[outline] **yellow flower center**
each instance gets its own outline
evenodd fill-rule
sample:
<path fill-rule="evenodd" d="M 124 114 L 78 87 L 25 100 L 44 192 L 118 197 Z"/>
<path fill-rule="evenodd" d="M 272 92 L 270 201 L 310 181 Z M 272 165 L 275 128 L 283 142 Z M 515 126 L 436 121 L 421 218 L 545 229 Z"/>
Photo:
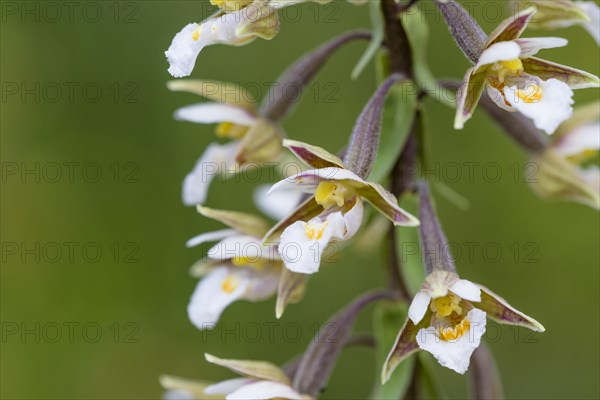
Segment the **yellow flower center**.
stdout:
<path fill-rule="evenodd" d="M 321 205 L 326 209 L 330 208 L 336 205 L 341 208 L 344 205 L 346 197 L 349 197 L 350 193 L 343 185 L 335 183 L 329 182 L 324 181 L 319 184 L 315 192 L 315 199 L 317 203 Z"/>
<path fill-rule="evenodd" d="M 430 306 L 433 312 L 436 312 L 436 316 L 439 318 L 449 317 L 454 311 L 458 314 L 462 314 L 462 309 L 459 305 L 461 298 L 451 293 L 447 294 L 449 295 L 433 299 Z"/>
<path fill-rule="evenodd" d="M 248 127 L 240 125 L 235 124 L 231 122 L 224 122 L 217 125 L 215 133 L 217 137 L 222 138 L 239 139 L 243 137 L 248 131 Z"/>
<path fill-rule="evenodd" d="M 211 4 L 220 8 L 225 11 L 231 12 L 234 11 L 238 11 L 244 7 L 250 4 L 254 0 L 210 0 Z"/>
<path fill-rule="evenodd" d="M 460 323 L 455 325 L 454 327 L 450 327 L 442 328 L 439 331 L 440 336 L 443 340 L 448 341 L 453 341 L 458 339 L 463 336 L 469 331 L 470 327 L 470 323 L 465 317 Z"/>
<path fill-rule="evenodd" d="M 540 86 L 532 82 L 526 89 L 518 89 L 516 92 L 517 96 L 523 101 L 530 104 L 539 102 L 542 98 L 542 90 Z"/>
<path fill-rule="evenodd" d="M 221 288 L 223 291 L 229 294 L 236 290 L 240 283 L 240 279 L 237 276 L 233 275 L 228 275 L 222 283 Z"/>
<path fill-rule="evenodd" d="M 307 237 L 311 240 L 319 240 L 322 238 L 324 231 L 326 228 L 328 224 L 327 220 L 326 222 L 325 222 L 321 224 L 313 224 L 307 223 L 305 226 L 305 233 Z"/>
<path fill-rule="evenodd" d="M 505 61 L 500 61 L 495 64 L 493 68 L 497 73 L 500 82 L 504 82 L 506 75 L 520 75 L 524 70 L 522 62 L 519 58 L 514 58 L 516 59 Z"/>

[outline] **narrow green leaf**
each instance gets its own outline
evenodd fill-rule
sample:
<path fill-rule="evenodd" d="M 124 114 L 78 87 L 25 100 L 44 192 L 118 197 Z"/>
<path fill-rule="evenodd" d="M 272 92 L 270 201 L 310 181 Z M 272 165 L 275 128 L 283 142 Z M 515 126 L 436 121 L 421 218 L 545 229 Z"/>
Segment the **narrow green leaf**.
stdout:
<path fill-rule="evenodd" d="M 438 84 L 429 67 L 427 53 L 427 45 L 429 38 L 429 29 L 424 15 L 415 7 L 413 11 L 403 14 L 401 20 L 408 37 L 412 51 L 415 77 L 420 89 L 426 92 L 437 101 L 450 107 L 455 109 L 455 95 Z"/>
<path fill-rule="evenodd" d="M 418 92 L 417 87 L 413 82 L 405 81 L 391 89 L 385 102 L 382 121 L 380 143 L 377 156 L 371 173 L 369 177 L 369 181 L 380 182 L 389 175 L 404 146 L 412 125 L 417 105 Z"/>
<path fill-rule="evenodd" d="M 398 366 L 392 374 L 391 378 L 386 384 L 382 385 L 380 377 L 380 368 L 384 363 L 391 348 L 394 344 L 395 339 L 403 323 L 407 316 L 407 307 L 403 303 L 381 302 L 374 310 L 374 316 L 373 327 L 375 336 L 377 340 L 376 359 L 377 371 L 375 380 L 375 384 L 370 398 L 378 400 L 391 399 L 395 400 L 403 398 L 411 382 L 414 365 L 415 361 L 415 357 L 410 357 Z"/>
<path fill-rule="evenodd" d="M 356 80 L 370 61 L 375 55 L 379 49 L 384 38 L 384 24 L 380 9 L 380 1 L 374 0 L 369 2 L 369 7 L 372 30 L 372 37 L 370 43 L 353 70 L 351 76 L 352 80 Z"/>

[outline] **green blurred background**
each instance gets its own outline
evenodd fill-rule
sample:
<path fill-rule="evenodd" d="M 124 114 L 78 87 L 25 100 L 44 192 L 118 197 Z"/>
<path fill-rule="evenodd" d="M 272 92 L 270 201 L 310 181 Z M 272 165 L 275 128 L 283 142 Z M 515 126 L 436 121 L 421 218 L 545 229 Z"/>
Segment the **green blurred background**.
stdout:
<path fill-rule="evenodd" d="M 140 399 L 161 397 L 160 373 L 217 381 L 233 375 L 204 361 L 204 351 L 223 357 L 265 359 L 281 364 L 305 349 L 318 325 L 360 292 L 386 284 L 380 255 L 350 248 L 311 280 L 305 301 L 289 308 L 283 319 L 274 323 L 271 338 L 268 327 L 274 320 L 274 300 L 256 304 L 239 302 L 226 311 L 215 334 L 200 333 L 187 321 L 186 306 L 197 280 L 188 276 L 188 267 L 202 255 L 201 249 L 185 249 L 184 241 L 197 233 L 221 227 L 180 203 L 180 183 L 206 145 L 214 139 L 213 127 L 173 121 L 172 112 L 178 107 L 198 101 L 193 95 L 167 92 L 165 82 L 170 79 L 163 53 L 183 25 L 208 15 L 207 1 L 81 1 L 71 10 L 58 2 L 61 18 L 44 2 L 2 2 L 1 52 L 2 261 L 1 272 L 1 396 L 7 399 Z M 489 328 L 488 338 L 500 368 L 508 398 L 599 398 L 599 213 L 580 205 L 540 201 L 515 173 L 528 159 L 480 110 L 462 132 L 452 131 L 453 111 L 428 100 L 426 109 L 432 160 L 440 163 L 436 177 L 472 203 L 466 211 L 437 195 L 437 208 L 449 239 L 465 251 L 457 262 L 462 277 L 484 284 L 545 325 L 547 333 L 531 335 L 526 330 Z M 263 91 L 295 59 L 332 36 L 352 28 L 369 26 L 368 10 L 338 1 L 323 8 L 309 3 L 284 12 L 280 34 L 272 41 L 259 40 L 242 48 L 215 46 L 203 50 L 192 77 L 259 84 Z M 325 67 L 285 125 L 288 136 L 337 151 L 347 139 L 355 119 L 375 87 L 372 65 L 354 82 L 348 76 L 366 44 L 354 42 L 340 51 Z M 352 348 L 343 354 L 323 398 L 365 398 L 376 374 L 372 351 Z M 424 4 L 431 26 L 430 61 L 436 76 L 460 78 L 468 66 L 429 1 Z M 599 74 L 598 46 L 581 28 L 570 28 L 549 34 L 569 38 L 570 47 L 545 51 L 543 57 Z M 252 182 L 215 182 L 207 205 L 223 209 L 252 210 Z M 488 33 L 506 12 L 503 2 L 474 3 L 476 16 Z M 463 398 L 466 393 L 466 379 L 436 365 L 436 371 L 449 398 Z M 575 93 L 579 104 L 598 98 L 597 89 Z M 501 177 L 492 183 L 482 167 L 500 165 Z M 464 162 L 480 163 L 470 180 Z M 368 311 L 359 322 L 359 330 L 370 329 Z M 469 242 L 479 243 L 472 258 L 465 254 Z M 254 320 L 260 323 L 262 336 L 255 340 Z M 461 165 L 461 178 L 454 180 L 453 165 Z M 39 169 L 39 183 L 34 172 L 20 176 L 24 169 Z M 235 327 L 250 327 L 236 337 Z M 528 31 L 525 36 L 542 35 L 546 32 Z"/>

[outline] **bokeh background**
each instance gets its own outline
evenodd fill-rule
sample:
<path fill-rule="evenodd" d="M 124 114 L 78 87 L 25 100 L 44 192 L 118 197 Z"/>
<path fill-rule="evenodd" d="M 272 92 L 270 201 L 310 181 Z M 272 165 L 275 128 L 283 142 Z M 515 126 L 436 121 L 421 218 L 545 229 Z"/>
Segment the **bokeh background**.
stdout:
<path fill-rule="evenodd" d="M 159 374 L 169 374 L 215 381 L 233 376 L 228 371 L 204 362 L 205 351 L 224 357 L 266 359 L 281 364 L 304 350 L 318 326 L 343 305 L 367 289 L 386 285 L 381 255 L 350 247 L 311 281 L 305 301 L 289 308 L 282 320 L 274 322 L 274 300 L 256 304 L 238 303 L 226 311 L 218 330 L 211 335 L 197 331 L 187 320 L 186 305 L 197 281 L 188 275 L 188 267 L 202 255 L 201 249 L 186 249 L 183 244 L 191 235 L 221 227 L 180 202 L 180 183 L 206 145 L 214 140 L 213 127 L 173 121 L 175 108 L 198 101 L 193 95 L 168 92 L 164 84 L 170 78 L 163 53 L 180 27 L 209 14 L 208 1 L 80 1 L 71 9 L 62 3 L 2 1 L 1 54 L 2 259 L 1 274 L 1 397 L 8 399 L 160 399 Z M 578 204 L 543 202 L 523 182 L 522 167 L 528 158 L 480 110 L 462 132 L 452 131 L 453 111 L 428 100 L 426 111 L 432 161 L 439 164 L 432 176 L 470 201 L 470 208 L 462 209 L 438 194 L 437 207 L 449 239 L 464 251 L 457 264 L 462 276 L 488 286 L 546 326 L 546 333 L 531 335 L 525 329 L 490 329 L 489 342 L 498 362 L 508 398 L 599 398 L 599 213 Z M 265 96 L 267 86 L 295 59 L 337 33 L 370 25 L 367 9 L 337 1 L 323 8 L 308 3 L 283 13 L 280 34 L 272 41 L 259 40 L 242 48 L 214 46 L 202 52 L 192 77 L 258 85 Z M 348 77 L 366 43 L 353 43 L 340 50 L 322 71 L 285 125 L 288 136 L 336 151 L 343 146 L 363 105 L 376 86 L 372 64 L 356 82 Z M 344 352 L 323 398 L 365 398 L 377 373 L 371 350 L 354 348 Z M 460 79 L 468 64 L 454 44 L 431 2 L 423 2 L 431 27 L 429 55 L 435 75 Z M 549 33 L 570 39 L 570 47 L 545 51 L 543 57 L 599 74 L 598 45 L 579 27 Z M 218 208 L 255 211 L 251 195 L 255 182 L 218 181 L 213 186 L 207 205 Z M 507 14 L 504 2 L 471 2 L 476 17 L 488 32 Z M 466 378 L 435 366 L 448 398 L 463 398 L 466 394 Z M 579 104 L 599 98 L 597 89 L 575 93 Z M 370 329 L 369 308 L 358 324 L 358 330 Z M 468 243 L 477 243 L 473 256 L 466 255 Z M 260 324 L 262 336 L 257 339 L 252 321 Z M 465 163 L 477 163 L 471 179 Z M 251 327 L 236 334 L 236 327 Z M 527 37 L 545 33 L 529 31 Z"/>

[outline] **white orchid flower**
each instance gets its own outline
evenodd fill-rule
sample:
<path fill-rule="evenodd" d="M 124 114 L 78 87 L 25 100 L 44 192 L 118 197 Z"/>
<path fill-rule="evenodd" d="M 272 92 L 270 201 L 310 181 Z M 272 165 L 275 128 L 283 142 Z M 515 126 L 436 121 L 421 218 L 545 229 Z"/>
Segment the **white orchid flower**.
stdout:
<path fill-rule="evenodd" d="M 600 150 L 600 102 L 595 102 L 575 110 L 573 116 L 559 127 L 548 149 L 541 154 L 534 156 L 533 160 L 538 169 L 535 180 L 531 185 L 536 192 L 541 196 L 548 199 L 563 199 L 574 200 L 589 205 L 594 208 L 600 209 L 600 170 L 594 162 Z"/>
<path fill-rule="evenodd" d="M 340 159 L 321 148 L 296 141 L 284 140 L 284 146 L 289 148 L 300 160 L 308 166 L 314 168 L 291 176 L 274 185 L 271 189 L 271 193 L 283 190 L 298 192 L 311 195 L 291 215 L 283 219 L 270 230 L 264 240 L 280 235 L 279 252 L 287 268 L 296 273 L 311 274 L 318 271 L 323 253 L 330 242 L 335 241 L 349 240 L 356 234 L 362 222 L 364 211 L 363 200 L 367 201 L 396 225 L 411 226 L 418 226 L 418 220 L 398 206 L 397 199 L 379 184 L 366 181 L 345 167 Z"/>
<path fill-rule="evenodd" d="M 207 46 L 218 44 L 225 44 L 237 46 L 244 45 L 259 37 L 266 39 L 271 39 L 277 34 L 279 27 L 279 21 L 275 8 L 269 5 L 269 0 L 244 1 L 233 0 L 229 1 L 212 1 L 210 2 L 221 6 L 222 11 L 215 14 L 201 23 L 191 23 L 185 26 L 180 32 L 176 34 L 169 48 L 165 53 L 170 66 L 169 73 L 178 78 L 188 76 L 192 73 L 199 53 Z"/>
<path fill-rule="evenodd" d="M 240 171 L 241 167 L 252 167 L 268 161 L 276 160 L 281 153 L 281 139 L 284 134 L 280 126 L 260 116 L 255 100 L 249 96 L 247 92 L 235 84 L 216 81 L 198 80 L 169 81 L 168 88 L 174 91 L 183 91 L 199 95 L 212 101 L 185 106 L 177 110 L 174 115 L 176 120 L 205 124 L 217 123 L 216 132 L 217 137 L 231 140 L 225 144 L 213 143 L 208 146 L 184 181 L 182 195 L 184 203 L 189 206 L 202 204 L 206 201 L 209 187 L 212 181 L 219 176 L 227 178 Z"/>
<path fill-rule="evenodd" d="M 481 338 L 485 332 L 486 318 L 491 318 L 500 323 L 523 326 L 538 332 L 543 332 L 544 328 L 540 323 L 510 306 L 506 301 L 484 287 L 458 277 L 457 273 L 441 270 L 435 270 L 426 277 L 421 288 L 414 298 L 409 309 L 408 318 L 398 335 L 383 369 L 383 380 L 387 381 L 397 365 L 414 352 L 421 349 L 431 353 L 441 365 L 462 374 L 467 371 L 472 353 L 479 346 Z"/>
<path fill-rule="evenodd" d="M 196 288 L 188 305 L 188 315 L 191 322 L 199 329 L 208 329 L 213 327 L 226 307 L 236 300 L 260 301 L 271 297 L 277 292 L 282 268 L 281 261 L 274 246 L 262 246 L 261 237 L 266 231 L 266 223 L 262 219 L 248 214 L 210 209 L 199 206 L 199 212 L 206 216 L 221 221 L 232 228 L 201 234 L 187 241 L 187 247 L 197 246 L 204 243 L 218 241 L 208 252 L 208 260 L 202 260 L 193 267 L 193 274 L 203 276 Z"/>
<path fill-rule="evenodd" d="M 332 0 L 211 0 L 211 4 L 219 7 L 221 10 L 201 23 L 191 23 L 185 26 L 180 32 L 176 34 L 169 48 L 165 53 L 170 66 L 168 70 L 173 76 L 177 78 L 189 76 L 193 70 L 198 56 L 205 47 L 216 44 L 239 46 L 247 44 L 258 38 L 269 40 L 275 37 L 279 30 L 279 21 L 277 10 L 289 6 L 309 1 L 314 1 L 318 3 L 327 3 Z M 355 4 L 364 4 L 366 0 L 349 0 Z"/>
<path fill-rule="evenodd" d="M 468 70 L 458 94 L 455 128 L 460 130 L 472 115 L 485 87 L 492 99 L 498 106 L 509 111 L 519 112 L 532 120 L 537 128 L 551 134 L 572 114 L 573 94 L 572 90 L 599 86 L 600 80 L 594 75 L 575 69 L 533 57 L 539 50 L 565 46 L 568 40 L 560 38 L 519 38 L 536 10 L 530 8 L 502 22 L 491 35 L 475 66 Z"/>

